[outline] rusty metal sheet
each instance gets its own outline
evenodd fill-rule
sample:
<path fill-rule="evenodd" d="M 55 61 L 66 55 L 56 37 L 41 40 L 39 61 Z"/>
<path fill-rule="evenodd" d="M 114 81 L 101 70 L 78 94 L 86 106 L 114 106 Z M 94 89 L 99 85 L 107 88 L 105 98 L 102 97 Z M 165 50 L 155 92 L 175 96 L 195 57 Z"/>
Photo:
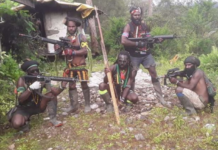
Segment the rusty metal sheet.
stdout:
<path fill-rule="evenodd" d="M 33 1 L 29 0 L 11 0 L 22 4 L 23 4 L 32 8 L 35 8 L 35 3 Z"/>

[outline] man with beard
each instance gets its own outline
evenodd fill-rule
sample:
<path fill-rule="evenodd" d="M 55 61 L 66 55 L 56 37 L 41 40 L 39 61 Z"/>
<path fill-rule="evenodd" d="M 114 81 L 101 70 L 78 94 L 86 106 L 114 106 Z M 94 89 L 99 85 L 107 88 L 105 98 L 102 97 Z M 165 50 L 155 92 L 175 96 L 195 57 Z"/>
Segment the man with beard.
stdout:
<path fill-rule="evenodd" d="M 127 108 L 131 108 L 131 105 L 132 103 L 136 103 L 138 100 L 138 96 L 131 90 L 131 86 L 135 76 L 134 73 L 131 63 L 131 61 L 129 53 L 126 51 L 121 51 L 118 56 L 117 60 L 115 62 L 111 67 L 110 65 L 110 70 L 112 74 L 112 78 L 114 82 L 115 87 L 115 91 L 117 98 L 119 98 L 120 101 L 126 103 L 129 107 Z M 109 112 L 113 111 L 113 106 L 112 108 L 111 102 L 110 95 L 108 91 L 110 91 L 109 88 L 107 76 L 104 77 L 104 82 L 100 83 L 99 88 L 99 94 L 100 94 L 102 99 L 105 101 L 107 109 L 107 112 Z M 108 71 L 106 68 L 105 73 L 105 75 Z"/>
<path fill-rule="evenodd" d="M 132 7 L 130 10 L 131 18 L 131 22 L 128 23 L 125 27 L 122 35 L 121 42 L 124 46 L 126 51 L 130 53 L 132 64 L 135 71 L 135 77 L 139 68 L 140 64 L 142 64 L 145 69 L 147 69 L 151 77 L 152 82 L 154 89 L 161 104 L 168 107 L 170 105 L 163 99 L 162 92 L 160 82 L 158 81 L 156 69 L 156 64 L 153 57 L 150 52 L 150 50 L 152 47 L 152 45 L 146 45 L 146 43 L 141 41 L 137 42 L 131 41 L 127 39 L 130 38 L 139 38 L 146 35 L 146 36 L 150 36 L 149 33 L 150 30 L 145 23 L 143 23 L 141 18 L 142 16 L 142 12 L 140 7 Z M 158 39 L 158 40 L 154 42 L 159 43 L 163 41 L 162 39 Z M 132 89 L 134 90 L 135 81 L 133 81 Z"/>
<path fill-rule="evenodd" d="M 184 61 L 185 68 L 184 70 L 184 74 L 187 78 L 187 81 L 185 82 L 181 82 L 175 78 L 170 78 L 170 82 L 177 85 L 177 87 L 175 91 L 179 100 L 186 111 L 187 114 L 190 115 L 196 114 L 196 109 L 202 109 L 206 106 L 207 106 L 209 100 L 209 96 L 207 90 L 207 86 L 205 80 L 205 75 L 203 71 L 197 68 L 200 64 L 200 63 L 199 59 L 193 56 L 188 56 Z"/>
<path fill-rule="evenodd" d="M 64 77 L 70 77 L 72 78 L 77 77 L 81 82 L 81 86 L 85 101 L 85 113 L 87 113 L 91 111 L 90 104 L 90 90 L 87 83 L 88 77 L 88 71 L 86 68 L 86 59 L 88 52 L 88 44 L 86 40 L 86 38 L 83 34 L 79 34 L 78 29 L 78 28 L 81 24 L 81 23 L 77 18 L 73 18 L 67 17 L 66 20 L 65 24 L 67 27 L 67 35 L 66 37 L 71 40 L 70 41 L 74 49 L 68 48 L 63 51 L 63 55 L 65 55 L 66 64 L 67 66 L 64 71 L 63 76 Z M 76 86 L 76 82 L 70 82 L 69 85 L 69 90 L 70 106 L 69 108 L 65 108 L 62 110 L 68 113 L 77 111 L 79 106 L 78 99 L 78 92 Z M 57 45 L 55 45 L 55 49 L 57 49 L 60 47 Z"/>
<path fill-rule="evenodd" d="M 28 122 L 31 116 L 37 114 L 41 113 L 45 110 L 47 105 L 50 101 L 55 101 L 49 105 L 55 105 L 53 108 L 52 106 L 49 109 L 50 118 L 50 122 L 55 126 L 57 127 L 62 125 L 62 123 L 61 122 L 56 120 L 56 116 L 57 108 L 57 95 L 61 93 L 65 87 L 65 85 L 61 84 L 60 88 L 57 88 L 51 87 L 50 83 L 45 83 L 37 81 L 30 79 L 25 79 L 22 77 L 20 77 L 17 83 L 17 89 L 18 99 L 19 105 L 13 108 L 8 114 L 8 118 L 13 128 L 24 131 L 28 131 L 29 129 L 29 124 Z M 35 61 L 30 60 L 26 60 L 21 66 L 21 69 L 28 75 L 32 76 L 36 76 L 40 74 L 38 67 L 39 63 Z M 42 91 L 43 87 L 46 87 L 47 91 L 46 95 L 42 95 Z"/>

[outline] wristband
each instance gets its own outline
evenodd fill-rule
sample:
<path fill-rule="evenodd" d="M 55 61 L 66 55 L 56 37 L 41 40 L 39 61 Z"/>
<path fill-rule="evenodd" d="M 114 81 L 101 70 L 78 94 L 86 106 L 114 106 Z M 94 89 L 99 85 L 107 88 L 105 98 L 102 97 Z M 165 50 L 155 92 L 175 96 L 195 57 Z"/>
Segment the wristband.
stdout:
<path fill-rule="evenodd" d="M 123 102 L 126 100 L 124 99 L 126 98 L 122 97 L 119 99 Z"/>
<path fill-rule="evenodd" d="M 126 88 L 131 88 L 131 85 L 126 85 Z"/>
<path fill-rule="evenodd" d="M 180 80 L 177 80 L 176 85 L 178 85 L 179 81 Z"/>
<path fill-rule="evenodd" d="M 59 89 L 63 90 L 67 87 L 62 87 L 62 84 L 61 86 L 60 84 Z"/>
<path fill-rule="evenodd" d="M 139 44 L 139 42 L 136 42 L 135 45 L 138 46 Z"/>
<path fill-rule="evenodd" d="M 76 55 L 75 50 L 74 52 L 73 50 L 72 55 Z"/>
<path fill-rule="evenodd" d="M 30 92 L 32 92 L 32 91 L 28 86 L 27 90 Z"/>

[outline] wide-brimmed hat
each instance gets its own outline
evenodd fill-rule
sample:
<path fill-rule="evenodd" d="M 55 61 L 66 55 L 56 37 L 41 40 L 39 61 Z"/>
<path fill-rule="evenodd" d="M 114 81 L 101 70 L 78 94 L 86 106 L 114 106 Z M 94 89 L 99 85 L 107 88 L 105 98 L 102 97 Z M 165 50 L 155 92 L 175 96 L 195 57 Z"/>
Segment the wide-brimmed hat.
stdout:
<path fill-rule="evenodd" d="M 75 22 L 75 23 L 77 27 L 81 25 L 81 21 L 77 18 L 70 17 L 66 17 L 64 23 L 67 27 L 67 25 L 68 21 L 72 21 Z"/>

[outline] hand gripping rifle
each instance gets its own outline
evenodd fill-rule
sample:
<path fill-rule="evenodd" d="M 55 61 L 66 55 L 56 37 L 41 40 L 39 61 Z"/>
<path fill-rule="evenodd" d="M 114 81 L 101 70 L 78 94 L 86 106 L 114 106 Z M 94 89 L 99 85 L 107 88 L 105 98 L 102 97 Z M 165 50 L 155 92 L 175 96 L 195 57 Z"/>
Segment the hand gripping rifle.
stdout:
<path fill-rule="evenodd" d="M 60 41 L 58 40 L 50 39 L 39 36 L 38 35 L 33 37 L 33 36 L 22 34 L 18 34 L 21 36 L 31 38 L 29 39 L 39 40 L 43 42 L 50 43 L 55 45 L 56 44 L 57 44 L 61 47 L 54 53 L 51 54 L 60 54 L 58 53 L 62 52 L 63 49 L 68 48 L 72 49 L 76 49 L 76 47 L 71 44 L 70 39 L 63 37 L 58 38 L 60 39 Z"/>
<path fill-rule="evenodd" d="M 179 68 L 175 68 L 168 70 L 166 75 L 164 77 L 164 85 L 167 85 L 167 79 L 171 79 L 169 78 L 174 77 L 180 76 L 181 77 L 186 77 L 184 71 L 179 71 Z"/>

